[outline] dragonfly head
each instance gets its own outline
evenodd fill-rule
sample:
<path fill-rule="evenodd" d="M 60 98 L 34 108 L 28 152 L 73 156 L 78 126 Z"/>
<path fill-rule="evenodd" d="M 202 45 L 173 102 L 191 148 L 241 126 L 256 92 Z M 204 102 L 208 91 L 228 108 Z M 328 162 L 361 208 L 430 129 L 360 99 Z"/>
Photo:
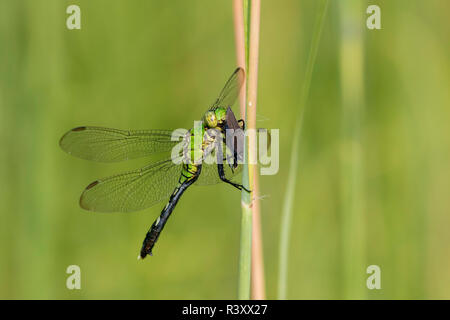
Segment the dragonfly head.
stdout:
<path fill-rule="evenodd" d="M 208 128 L 214 128 L 219 127 L 223 125 L 226 119 L 226 109 L 222 107 L 218 107 L 213 110 L 210 110 L 205 113 L 203 121 L 205 126 Z"/>

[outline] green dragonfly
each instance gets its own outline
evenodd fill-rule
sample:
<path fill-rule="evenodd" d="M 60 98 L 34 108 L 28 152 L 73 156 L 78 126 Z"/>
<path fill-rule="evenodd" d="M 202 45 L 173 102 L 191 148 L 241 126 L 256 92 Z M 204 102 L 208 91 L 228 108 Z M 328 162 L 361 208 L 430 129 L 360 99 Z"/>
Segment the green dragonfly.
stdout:
<path fill-rule="evenodd" d="M 146 235 L 138 258 L 144 258 L 148 255 L 152 255 L 152 250 L 168 219 L 182 195 L 191 184 L 206 185 L 225 182 L 241 190 L 251 192 L 233 180 L 242 168 L 242 152 L 236 146 L 236 135 L 231 139 L 227 138 L 228 130 L 244 130 L 244 120 L 237 121 L 231 108 L 240 92 L 245 75 L 243 69 L 237 68 L 227 82 L 215 102 L 204 114 L 200 125 L 182 133 L 171 130 L 123 130 L 99 127 L 85 126 L 72 129 L 61 138 L 60 145 L 65 152 L 83 159 L 102 162 L 115 162 L 147 156 L 162 152 L 172 152 L 172 156 L 162 161 L 152 163 L 140 169 L 119 174 L 95 181 L 89 184 L 81 195 L 79 203 L 83 209 L 98 212 L 131 212 L 148 208 L 163 200 L 169 199 L 160 215 L 152 225 Z M 215 157 L 220 161 L 210 164 L 203 160 L 208 156 Z M 174 146 L 182 144 L 182 151 L 173 153 Z M 225 165 L 222 160 L 227 160 Z"/>

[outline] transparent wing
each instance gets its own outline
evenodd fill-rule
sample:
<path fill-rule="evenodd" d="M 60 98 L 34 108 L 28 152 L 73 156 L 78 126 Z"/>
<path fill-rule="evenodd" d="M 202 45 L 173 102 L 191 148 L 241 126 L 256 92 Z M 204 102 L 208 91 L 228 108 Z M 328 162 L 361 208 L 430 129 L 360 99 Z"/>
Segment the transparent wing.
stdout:
<path fill-rule="evenodd" d="M 243 83 L 245 78 L 245 71 L 241 68 L 237 68 L 228 80 L 219 95 L 216 101 L 213 105 L 213 107 L 228 107 L 233 105 L 240 92 Z"/>
<path fill-rule="evenodd" d="M 199 186 L 204 185 L 202 186 L 216 184 L 222 182 L 218 174 L 217 164 L 203 164 L 202 169 L 200 176 L 195 184 Z M 235 182 L 240 183 L 240 174 L 242 171 L 242 165 L 239 165 L 232 171 L 228 164 L 224 164 L 224 169 L 226 178 L 230 180 Z"/>
<path fill-rule="evenodd" d="M 181 165 L 174 164 L 170 158 L 150 165 L 137 170 L 116 175 L 103 179 L 98 180 L 87 186 L 80 199 L 80 206 L 84 209 L 91 211 L 102 212 L 129 212 L 141 210 L 149 207 L 163 200 L 167 200 L 177 185 L 181 172 Z"/>
<path fill-rule="evenodd" d="M 216 162 L 213 162 L 212 159 L 216 157 L 216 152 L 212 151 L 207 157 L 210 159 L 205 159 L 202 165 L 201 173 L 198 179 L 194 185 L 209 185 L 216 184 L 222 182 L 219 176 Z M 226 160 L 224 160 L 223 165 L 226 178 L 233 181 L 238 182 L 239 175 L 242 171 L 242 165 L 240 164 L 234 169 L 232 170 Z"/>
<path fill-rule="evenodd" d="M 146 156 L 160 152 L 169 151 L 178 143 L 182 140 L 183 136 L 180 131 L 162 130 L 122 130 L 109 128 L 84 126 L 72 129 L 63 136 L 60 141 L 61 148 L 66 152 L 77 157 L 88 160 L 104 162 L 113 162 L 126 160 Z"/>

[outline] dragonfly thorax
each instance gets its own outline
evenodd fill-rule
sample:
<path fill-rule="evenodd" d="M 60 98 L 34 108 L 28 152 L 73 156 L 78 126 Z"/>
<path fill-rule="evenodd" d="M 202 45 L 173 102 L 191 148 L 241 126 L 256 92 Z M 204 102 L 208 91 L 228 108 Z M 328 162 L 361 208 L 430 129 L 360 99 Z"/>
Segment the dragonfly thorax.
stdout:
<path fill-rule="evenodd" d="M 197 165 L 202 163 L 205 157 L 210 154 L 215 147 L 217 142 L 222 141 L 223 137 L 223 132 L 222 127 L 218 125 L 214 128 L 208 128 L 203 122 L 200 126 L 196 126 L 189 131 L 185 138 L 184 155 L 186 163 L 193 164 Z"/>

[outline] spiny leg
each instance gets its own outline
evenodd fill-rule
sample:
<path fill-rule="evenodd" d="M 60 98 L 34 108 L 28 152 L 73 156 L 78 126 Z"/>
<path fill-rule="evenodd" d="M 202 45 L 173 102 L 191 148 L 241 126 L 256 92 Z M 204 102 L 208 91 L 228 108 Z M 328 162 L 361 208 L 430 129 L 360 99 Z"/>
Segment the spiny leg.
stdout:
<path fill-rule="evenodd" d="M 221 148 L 218 148 L 217 157 L 217 165 L 219 177 L 223 182 L 230 184 L 240 190 L 244 189 L 245 191 L 250 192 L 252 192 L 250 190 L 246 189 L 243 185 L 235 183 L 230 180 L 226 178 L 222 161 L 227 159 L 225 158 L 223 154 Z M 230 167 L 232 167 L 231 164 Z"/>
<path fill-rule="evenodd" d="M 221 180 L 226 183 L 230 184 L 240 190 L 244 189 L 246 191 L 250 193 L 251 191 L 244 187 L 243 185 L 235 183 L 231 181 L 225 177 L 225 173 L 224 171 L 223 164 L 217 164 L 218 169 L 218 173 Z"/>

